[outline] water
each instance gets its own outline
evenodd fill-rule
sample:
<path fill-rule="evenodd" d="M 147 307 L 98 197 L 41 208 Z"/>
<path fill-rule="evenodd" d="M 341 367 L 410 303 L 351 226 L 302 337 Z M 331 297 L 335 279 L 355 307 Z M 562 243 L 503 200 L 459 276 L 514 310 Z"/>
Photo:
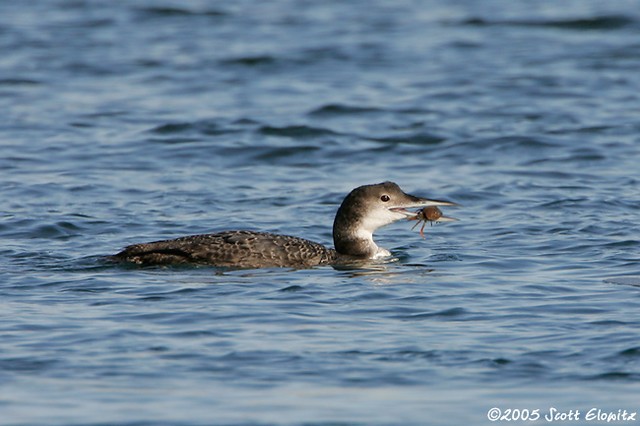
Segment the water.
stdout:
<path fill-rule="evenodd" d="M 488 424 L 488 409 L 580 410 L 583 424 L 589 409 L 638 411 L 640 384 L 639 156 L 640 152 L 640 2 L 556 1 L 359 1 L 180 2 L 43 0 L 0 4 L 0 206 L 0 423 L 8 425 L 357 425 Z M 331 245 L 331 225 L 336 207 L 353 186 L 393 179 L 410 193 L 461 202 L 463 209 L 442 209 L 462 221 L 428 228 L 425 241 L 406 222 L 378 231 L 377 242 L 392 251 L 397 261 L 366 269 L 341 269 L 220 271 L 213 268 L 138 269 L 108 265 L 101 259 L 130 243 L 240 227 L 293 234 Z"/>

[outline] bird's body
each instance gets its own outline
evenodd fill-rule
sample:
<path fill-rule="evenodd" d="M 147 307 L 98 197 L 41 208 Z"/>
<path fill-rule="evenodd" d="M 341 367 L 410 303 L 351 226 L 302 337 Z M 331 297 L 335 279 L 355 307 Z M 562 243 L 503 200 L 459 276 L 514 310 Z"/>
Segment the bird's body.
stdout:
<path fill-rule="evenodd" d="M 112 257 L 116 260 L 145 265 L 200 264 L 212 265 L 221 267 L 244 268 L 283 267 L 306 268 L 322 265 L 330 265 L 383 257 L 391 254 L 386 250 L 378 247 L 373 240 L 373 232 L 378 228 L 401 219 L 415 217 L 416 213 L 410 212 L 405 209 L 433 205 L 456 205 L 450 202 L 425 199 L 406 194 L 395 183 L 385 182 L 380 184 L 360 186 L 349 193 L 336 213 L 333 229 L 335 250 L 302 238 L 254 231 L 227 231 L 218 233 L 188 236 L 175 239 L 131 245 Z"/>
<path fill-rule="evenodd" d="M 302 238 L 254 231 L 226 231 L 218 233 L 189 236 L 176 239 L 131 245 L 116 256 L 124 260 L 141 265 L 180 264 L 211 264 L 222 267 L 249 268 L 276 267 L 286 267 L 290 266 L 303 267 L 331 264 L 338 258 L 337 252 L 322 245 Z"/>

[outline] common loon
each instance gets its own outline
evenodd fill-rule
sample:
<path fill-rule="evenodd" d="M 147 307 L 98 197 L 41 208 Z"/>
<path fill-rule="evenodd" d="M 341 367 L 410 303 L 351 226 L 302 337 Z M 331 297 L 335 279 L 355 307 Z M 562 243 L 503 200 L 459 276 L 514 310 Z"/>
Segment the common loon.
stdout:
<path fill-rule="evenodd" d="M 202 264 L 224 267 L 245 268 L 285 267 L 306 268 L 321 265 L 332 265 L 391 256 L 388 251 L 377 246 L 373 239 L 373 232 L 378 228 L 405 218 L 415 218 L 417 214 L 406 209 L 429 206 L 452 206 L 456 203 L 422 198 L 404 193 L 398 185 L 391 181 L 377 184 L 360 186 L 348 194 L 337 211 L 333 226 L 334 250 L 303 238 L 252 231 L 228 231 L 210 234 L 188 236 L 175 239 L 130 245 L 112 257 L 114 260 L 143 265 Z M 439 220 L 448 221 L 455 219 L 442 216 Z"/>

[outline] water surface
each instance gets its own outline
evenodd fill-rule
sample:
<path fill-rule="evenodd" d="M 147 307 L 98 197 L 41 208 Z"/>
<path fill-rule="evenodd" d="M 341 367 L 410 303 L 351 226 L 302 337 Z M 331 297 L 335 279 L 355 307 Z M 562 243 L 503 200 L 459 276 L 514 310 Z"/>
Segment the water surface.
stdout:
<path fill-rule="evenodd" d="M 3 425 L 361 425 L 486 424 L 489 408 L 582 410 L 637 411 L 640 386 L 639 156 L 640 152 L 640 3 L 583 1 L 526 3 L 502 1 L 305 2 L 278 0 L 264 2 L 115 2 L 43 0 L 0 5 L 0 195 L 0 411 Z M 392 179 L 412 194 L 457 201 L 465 207 L 445 210 L 462 221 L 427 228 L 425 241 L 405 222 L 378 231 L 377 242 L 393 252 L 395 261 L 362 269 L 257 270 L 233 271 L 210 268 L 129 268 L 104 263 L 103 257 L 131 243 L 234 228 L 283 232 L 331 245 L 332 217 L 345 194 L 356 186 Z"/>

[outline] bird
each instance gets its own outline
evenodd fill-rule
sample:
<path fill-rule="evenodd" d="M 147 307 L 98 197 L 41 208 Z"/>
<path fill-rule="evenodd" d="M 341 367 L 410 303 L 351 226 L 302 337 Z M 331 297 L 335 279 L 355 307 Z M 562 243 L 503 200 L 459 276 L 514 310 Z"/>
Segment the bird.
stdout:
<path fill-rule="evenodd" d="M 287 268 L 303 269 L 317 266 L 346 264 L 388 257 L 391 253 L 374 242 L 373 233 L 379 228 L 402 219 L 415 219 L 418 213 L 407 210 L 429 206 L 457 206 L 454 202 L 417 197 L 406 193 L 394 182 L 387 181 L 381 183 L 360 186 L 352 190 L 344 199 L 337 211 L 333 225 L 334 249 L 300 237 L 247 230 L 224 231 L 210 234 L 192 235 L 173 239 L 130 245 L 110 258 L 115 261 L 147 266 L 190 264 L 242 269 L 273 268 Z M 438 221 L 453 221 L 457 219 L 441 215 Z"/>

